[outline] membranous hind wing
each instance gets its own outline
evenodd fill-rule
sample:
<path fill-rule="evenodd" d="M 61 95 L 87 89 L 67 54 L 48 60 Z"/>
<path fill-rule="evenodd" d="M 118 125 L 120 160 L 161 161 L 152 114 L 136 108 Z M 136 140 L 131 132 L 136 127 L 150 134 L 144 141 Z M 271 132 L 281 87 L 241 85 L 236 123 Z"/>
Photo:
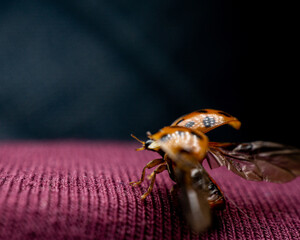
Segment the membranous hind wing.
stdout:
<path fill-rule="evenodd" d="M 299 176 L 300 176 L 300 149 L 293 147 L 277 143 L 261 141 L 254 141 L 256 142 L 244 143 L 209 143 L 209 150 L 207 156 L 207 160 L 210 167 L 213 168 L 222 166 L 226 166 L 228 170 L 230 170 L 236 174 L 248 180 L 274 182 L 281 183 L 290 181 Z"/>

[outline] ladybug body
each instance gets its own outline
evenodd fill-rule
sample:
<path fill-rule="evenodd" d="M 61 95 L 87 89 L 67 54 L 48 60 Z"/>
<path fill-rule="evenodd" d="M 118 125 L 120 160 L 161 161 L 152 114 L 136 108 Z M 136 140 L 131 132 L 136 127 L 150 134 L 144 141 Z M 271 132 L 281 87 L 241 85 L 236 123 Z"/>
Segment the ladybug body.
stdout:
<path fill-rule="evenodd" d="M 207 187 L 208 201 L 211 208 L 223 206 L 224 198 L 222 192 L 213 179 L 209 176 L 201 165 L 201 164 L 205 157 L 208 150 L 209 144 L 207 136 L 199 131 L 182 127 L 165 127 L 155 134 L 148 137 L 154 141 L 155 141 L 155 146 L 159 145 L 167 166 L 170 178 L 176 182 L 178 182 L 176 175 L 177 169 L 186 170 L 187 177 L 190 178 L 191 184 L 196 184 L 199 188 L 201 180 L 203 182 L 203 174 L 205 174 Z M 147 147 L 151 148 L 151 144 Z"/>
<path fill-rule="evenodd" d="M 145 199 L 152 191 L 155 181 L 156 175 L 167 170 L 171 179 L 176 182 L 180 189 L 179 198 L 182 204 L 186 219 L 192 229 L 197 232 L 201 232 L 209 227 L 211 223 L 211 209 L 219 208 L 223 208 L 225 204 L 225 199 L 221 190 L 215 181 L 211 178 L 202 165 L 203 160 L 206 159 L 210 168 L 224 166 L 238 175 L 248 180 L 277 182 L 281 183 L 289 181 L 300 175 L 300 150 L 296 148 L 270 142 L 265 142 L 261 141 L 246 143 L 225 143 L 209 142 L 208 137 L 204 134 L 211 130 L 220 126 L 227 124 L 236 129 L 240 128 L 241 122 L 236 118 L 222 111 L 210 109 L 203 109 L 185 115 L 174 121 L 171 126 L 165 127 L 154 134 L 147 133 L 149 139 L 144 142 L 131 135 L 144 145 L 136 150 L 150 150 L 158 153 L 161 157 L 151 161 L 143 168 L 142 175 L 139 181 L 129 183 L 135 187 L 144 181 L 146 170 L 155 167 L 157 168 L 147 177 L 151 181 L 148 189 L 140 198 Z"/>

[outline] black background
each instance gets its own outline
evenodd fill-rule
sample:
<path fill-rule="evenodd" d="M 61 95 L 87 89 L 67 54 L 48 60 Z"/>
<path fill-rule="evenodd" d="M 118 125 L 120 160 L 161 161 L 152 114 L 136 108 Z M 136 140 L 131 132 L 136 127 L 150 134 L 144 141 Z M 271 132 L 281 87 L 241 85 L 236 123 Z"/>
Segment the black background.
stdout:
<path fill-rule="evenodd" d="M 296 68 L 296 35 L 295 6 L 269 1 L 103 1 L 86 0 L 40 1 L 29 0 L 25 1 L 1 1 L 0 8 L 0 139 L 49 139 L 66 138 L 121 139 L 130 140 L 130 132 L 142 138 L 148 130 L 154 132 L 184 114 L 202 108 L 213 108 L 225 111 L 242 120 L 242 129 L 238 131 L 225 127 L 208 135 L 214 140 L 234 141 L 268 140 L 299 146 L 298 135 L 299 131 L 298 118 L 298 72 Z"/>

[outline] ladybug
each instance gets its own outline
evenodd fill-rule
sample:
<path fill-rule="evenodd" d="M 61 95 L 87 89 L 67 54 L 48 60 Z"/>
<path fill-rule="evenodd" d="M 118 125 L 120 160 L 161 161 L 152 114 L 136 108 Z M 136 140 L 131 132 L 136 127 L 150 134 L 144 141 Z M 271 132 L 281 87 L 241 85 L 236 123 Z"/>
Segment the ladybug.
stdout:
<path fill-rule="evenodd" d="M 225 199 L 223 193 L 218 185 L 206 171 L 202 165 L 203 161 L 206 159 L 210 168 L 224 166 L 238 175 L 248 180 L 261 181 L 277 182 L 281 183 L 290 181 L 300 175 L 300 150 L 296 148 L 276 143 L 270 142 L 259 141 L 247 143 L 226 143 L 210 142 L 205 133 L 220 126 L 227 124 L 236 129 L 240 128 L 241 122 L 236 118 L 222 111 L 210 109 L 203 109 L 185 115 L 177 119 L 169 126 L 163 128 L 153 135 L 148 132 L 148 140 L 144 142 L 132 135 L 136 140 L 142 143 L 142 147 L 135 150 L 147 150 L 157 152 L 161 157 L 151 161 L 143 168 L 140 180 L 129 184 L 136 186 L 140 184 L 144 181 L 146 169 L 157 167 L 148 177 L 151 181 L 148 189 L 140 198 L 145 199 L 152 191 L 155 181 L 156 175 L 164 171 L 168 171 L 170 178 L 175 182 L 180 189 L 180 194 L 179 198 L 185 213 L 186 220 L 194 231 L 200 232 L 208 228 L 211 224 L 211 210 L 225 207 Z"/>

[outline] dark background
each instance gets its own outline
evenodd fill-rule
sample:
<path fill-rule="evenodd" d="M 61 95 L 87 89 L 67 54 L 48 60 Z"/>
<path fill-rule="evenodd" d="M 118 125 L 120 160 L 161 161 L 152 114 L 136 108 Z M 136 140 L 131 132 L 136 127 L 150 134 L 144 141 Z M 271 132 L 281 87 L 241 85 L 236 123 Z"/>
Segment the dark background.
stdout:
<path fill-rule="evenodd" d="M 295 52 L 297 27 L 293 12 L 296 8 L 287 4 L 263 1 L 108 1 L 82 0 L 40 1 L 29 0 L 25 1 L 1 1 L 0 8 L 0 139 L 52 139 L 63 138 L 130 139 L 130 132 L 142 138 L 147 130 L 153 132 L 170 123 L 183 114 L 202 108 L 213 108 L 225 111 L 239 118 L 243 124 L 240 131 L 224 127 L 209 135 L 213 140 L 234 141 L 269 140 L 299 146 L 298 103 L 298 70 L 293 59 L 297 56 Z"/>

